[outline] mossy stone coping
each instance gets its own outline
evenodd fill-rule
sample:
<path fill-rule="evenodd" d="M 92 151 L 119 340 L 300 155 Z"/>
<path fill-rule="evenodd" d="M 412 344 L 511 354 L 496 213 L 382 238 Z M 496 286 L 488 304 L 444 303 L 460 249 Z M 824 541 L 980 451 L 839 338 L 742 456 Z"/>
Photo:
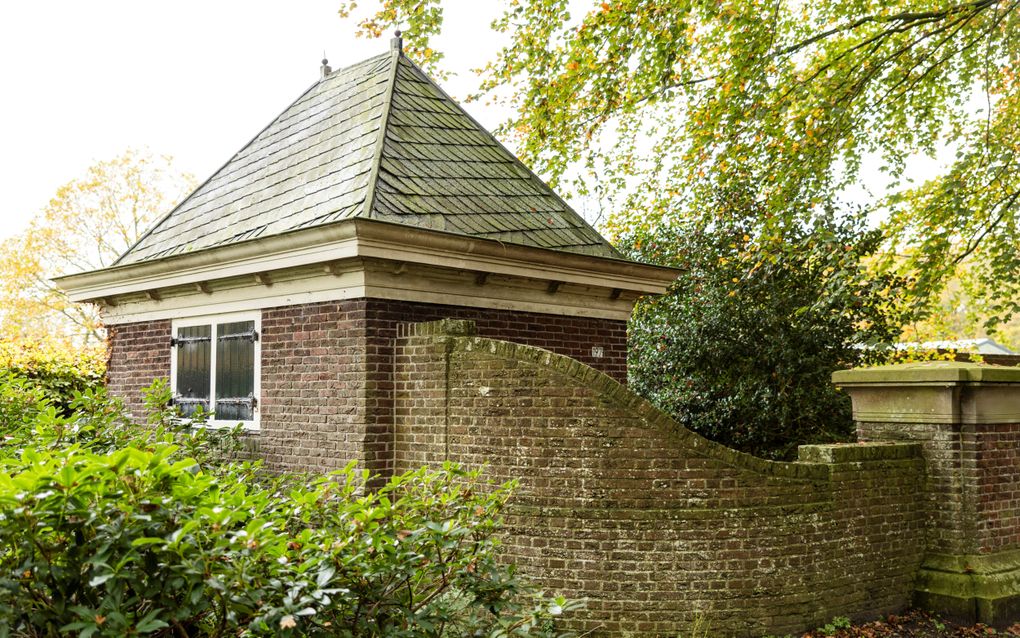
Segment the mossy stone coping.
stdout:
<path fill-rule="evenodd" d="M 912 459 L 920 459 L 922 455 L 921 444 L 912 443 L 866 442 L 859 443 L 802 445 L 798 447 L 798 461 L 808 463 L 823 463 L 827 464 L 893 461 Z"/>
<path fill-rule="evenodd" d="M 837 371 L 832 374 L 832 382 L 838 386 L 868 384 L 894 384 L 993 383 L 1020 383 L 1020 367 L 1010 367 L 968 362 L 934 361 L 859 368 L 848 370 Z"/>

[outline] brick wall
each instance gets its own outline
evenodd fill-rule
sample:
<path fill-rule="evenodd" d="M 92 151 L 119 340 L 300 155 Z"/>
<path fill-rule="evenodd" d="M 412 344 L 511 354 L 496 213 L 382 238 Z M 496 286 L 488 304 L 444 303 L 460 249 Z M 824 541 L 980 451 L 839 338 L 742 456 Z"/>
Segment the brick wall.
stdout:
<path fill-rule="evenodd" d="M 627 321 L 619 320 L 554 315 L 494 309 L 475 308 L 378 299 L 368 299 L 367 304 L 367 319 L 371 328 L 369 334 L 374 343 L 390 345 L 397 334 L 397 325 L 450 319 L 474 321 L 478 336 L 535 346 L 570 357 L 605 373 L 621 383 L 626 383 L 627 369 Z M 594 357 L 592 350 L 597 347 L 602 349 L 602 357 Z"/>
<path fill-rule="evenodd" d="M 927 544 L 931 552 L 949 555 L 970 555 L 1020 549 L 1020 438 L 1020 424 L 983 424 L 979 426 L 955 423 L 882 423 L 862 422 L 857 424 L 859 439 L 869 441 L 910 441 L 922 444 L 928 467 L 926 487 L 928 514 Z"/>
<path fill-rule="evenodd" d="M 959 425 L 951 424 L 857 422 L 858 439 L 862 441 L 902 441 L 916 442 L 923 446 L 928 468 L 925 491 L 926 497 L 927 544 L 932 552 L 947 554 L 963 554 L 972 553 L 976 529 L 961 523 L 975 520 L 966 511 L 976 505 L 967 496 L 967 484 L 976 481 L 972 468 L 968 469 L 962 461 L 962 449 L 974 447 L 973 437 L 962 431 Z M 960 479 L 966 474 L 971 475 L 966 483 Z"/>
<path fill-rule="evenodd" d="M 364 381 L 366 370 L 365 337 L 365 299 L 298 305 L 262 310 L 262 373 L 261 428 L 258 438 L 261 454 L 268 468 L 275 471 L 292 470 L 327 472 L 341 468 L 351 461 L 364 462 L 366 391 Z"/>
<path fill-rule="evenodd" d="M 918 445 L 820 446 L 805 449 L 807 463 L 769 463 L 713 444 L 682 428 L 605 375 L 569 359 L 521 345 L 465 336 L 430 335 L 426 325 L 399 342 L 395 359 L 395 435 L 398 471 L 451 459 L 473 466 L 487 464 L 486 474 L 498 480 L 521 479 L 507 523 L 505 552 L 546 589 L 588 600 L 585 610 L 572 618 L 575 628 L 603 635 L 686 635 L 699 615 L 709 622 L 711 635 L 756 636 L 796 632 L 823 624 L 834 616 L 869 617 L 903 608 L 911 598 L 913 579 L 923 554 L 923 466 Z"/>
<path fill-rule="evenodd" d="M 627 338 L 626 321 L 529 313 L 506 310 L 474 308 L 378 299 L 368 299 L 366 303 L 366 424 L 366 466 L 376 473 L 387 475 L 394 471 L 393 389 L 394 344 L 402 328 L 416 323 L 448 319 L 473 321 L 479 334 L 491 338 L 535 346 L 577 359 L 600 370 L 622 382 L 626 381 Z M 592 347 L 601 347 L 603 356 L 593 358 Z"/>
<path fill-rule="evenodd" d="M 466 318 L 475 321 L 486 336 L 543 347 L 588 362 L 623 382 L 626 375 L 626 322 L 619 321 L 372 299 L 351 300 L 276 307 L 262 310 L 262 363 L 261 432 L 254 438 L 268 468 L 276 471 L 291 470 L 329 472 L 355 460 L 375 473 L 386 475 L 393 471 L 393 344 L 401 325 L 445 318 Z M 128 400 L 130 407 L 140 415 L 140 390 L 156 376 L 168 377 L 170 365 L 170 321 L 159 321 L 114 326 L 110 331 L 111 349 L 110 386 L 113 393 Z M 592 346 L 602 347 L 603 357 L 592 357 Z"/>
<path fill-rule="evenodd" d="M 980 460 L 978 471 L 977 536 L 981 553 L 1020 549 L 1020 468 L 1020 424 L 1000 424 L 981 427 L 976 447 Z"/>
<path fill-rule="evenodd" d="M 107 372 L 108 386 L 111 395 L 120 397 L 124 402 L 132 419 L 144 420 L 143 389 L 157 378 L 168 378 L 170 367 L 170 350 L 171 324 L 168 319 L 129 324 L 111 326 L 108 331 L 110 348 Z"/>
<path fill-rule="evenodd" d="M 865 618 L 903 608 L 914 593 L 936 603 L 979 570 L 984 583 L 1005 582 L 1020 546 L 1020 425 L 1016 423 L 858 423 L 860 438 L 883 443 L 802 447 L 799 464 L 770 463 L 717 446 L 678 426 L 618 383 L 625 375 L 626 337 L 623 322 L 376 300 L 360 299 L 265 309 L 262 314 L 262 427 L 254 445 L 272 470 L 329 471 L 354 460 L 377 472 L 402 471 L 448 459 L 481 466 L 495 479 L 522 481 L 507 522 L 506 555 L 549 589 L 589 602 L 570 622 L 600 635 L 654 636 L 688 633 L 696 621 L 707 621 L 711 635 L 755 636 L 796 632 L 822 624 L 837 615 Z M 108 386 L 142 419 L 142 388 L 170 371 L 169 320 L 112 326 Z M 985 596 L 999 607 L 981 618 L 1013 620 L 1014 591 L 1006 587 Z M 421 324 L 417 322 L 450 317 L 463 320 Z M 603 347 L 604 357 L 592 358 L 591 346 Z M 584 358 L 597 370 L 569 357 Z"/>

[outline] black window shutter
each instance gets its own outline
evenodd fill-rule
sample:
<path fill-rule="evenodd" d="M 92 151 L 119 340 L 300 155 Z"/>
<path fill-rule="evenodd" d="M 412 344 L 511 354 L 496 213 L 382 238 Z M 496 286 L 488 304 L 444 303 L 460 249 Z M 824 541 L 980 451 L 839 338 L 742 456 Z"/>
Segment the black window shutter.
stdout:
<path fill-rule="evenodd" d="M 258 337 L 253 321 L 221 323 L 216 325 L 216 416 L 216 420 L 239 421 L 253 420 L 254 416 L 255 401 L 254 390 L 255 342 Z"/>
<path fill-rule="evenodd" d="M 176 391 L 175 402 L 180 408 L 182 416 L 189 417 L 200 407 L 205 411 L 209 411 L 211 350 L 211 325 L 178 328 L 176 336 L 172 343 L 176 348 L 176 377 L 175 381 Z"/>

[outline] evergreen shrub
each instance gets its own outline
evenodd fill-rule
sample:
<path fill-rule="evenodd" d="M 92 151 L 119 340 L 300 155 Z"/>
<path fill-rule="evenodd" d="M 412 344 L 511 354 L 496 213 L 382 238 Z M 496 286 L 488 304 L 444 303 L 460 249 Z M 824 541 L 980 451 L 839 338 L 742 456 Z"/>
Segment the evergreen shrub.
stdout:
<path fill-rule="evenodd" d="M 239 433 L 183 426 L 165 409 L 156 412 L 150 426 L 134 426 L 125 419 L 120 405 L 95 388 L 73 394 L 70 414 L 63 414 L 18 378 L 0 378 L 0 401 L 23 407 L 2 413 L 0 449 L 0 635 L 76 636 L 557 636 L 551 620 L 569 606 L 564 600 L 544 597 L 497 560 L 496 531 L 514 484 L 492 485 L 455 465 L 403 474 L 374 491 L 366 489 L 367 475 L 352 466 L 325 477 L 267 476 L 257 464 L 222 462 L 223 448 Z M 165 383 L 152 387 L 152 406 L 165 407 Z"/>

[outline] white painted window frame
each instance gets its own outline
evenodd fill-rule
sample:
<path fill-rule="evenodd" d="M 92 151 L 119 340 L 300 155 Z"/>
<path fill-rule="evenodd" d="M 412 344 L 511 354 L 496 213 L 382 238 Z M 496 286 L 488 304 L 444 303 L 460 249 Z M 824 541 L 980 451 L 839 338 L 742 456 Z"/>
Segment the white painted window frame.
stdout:
<path fill-rule="evenodd" d="M 216 389 L 216 364 L 217 324 L 244 321 L 253 321 L 258 337 L 254 343 L 254 389 L 253 394 L 257 400 L 253 409 L 253 419 L 248 421 L 209 419 L 205 425 L 211 428 L 230 428 L 240 423 L 246 431 L 260 431 L 261 395 L 261 343 L 262 339 L 261 320 L 261 310 L 240 312 L 201 315 L 171 320 L 171 334 L 175 339 L 179 328 L 209 325 L 211 329 L 210 356 L 210 411 L 215 413 Z M 169 346 L 171 350 L 171 358 L 170 375 L 172 396 L 177 397 L 177 354 L 175 346 Z"/>

